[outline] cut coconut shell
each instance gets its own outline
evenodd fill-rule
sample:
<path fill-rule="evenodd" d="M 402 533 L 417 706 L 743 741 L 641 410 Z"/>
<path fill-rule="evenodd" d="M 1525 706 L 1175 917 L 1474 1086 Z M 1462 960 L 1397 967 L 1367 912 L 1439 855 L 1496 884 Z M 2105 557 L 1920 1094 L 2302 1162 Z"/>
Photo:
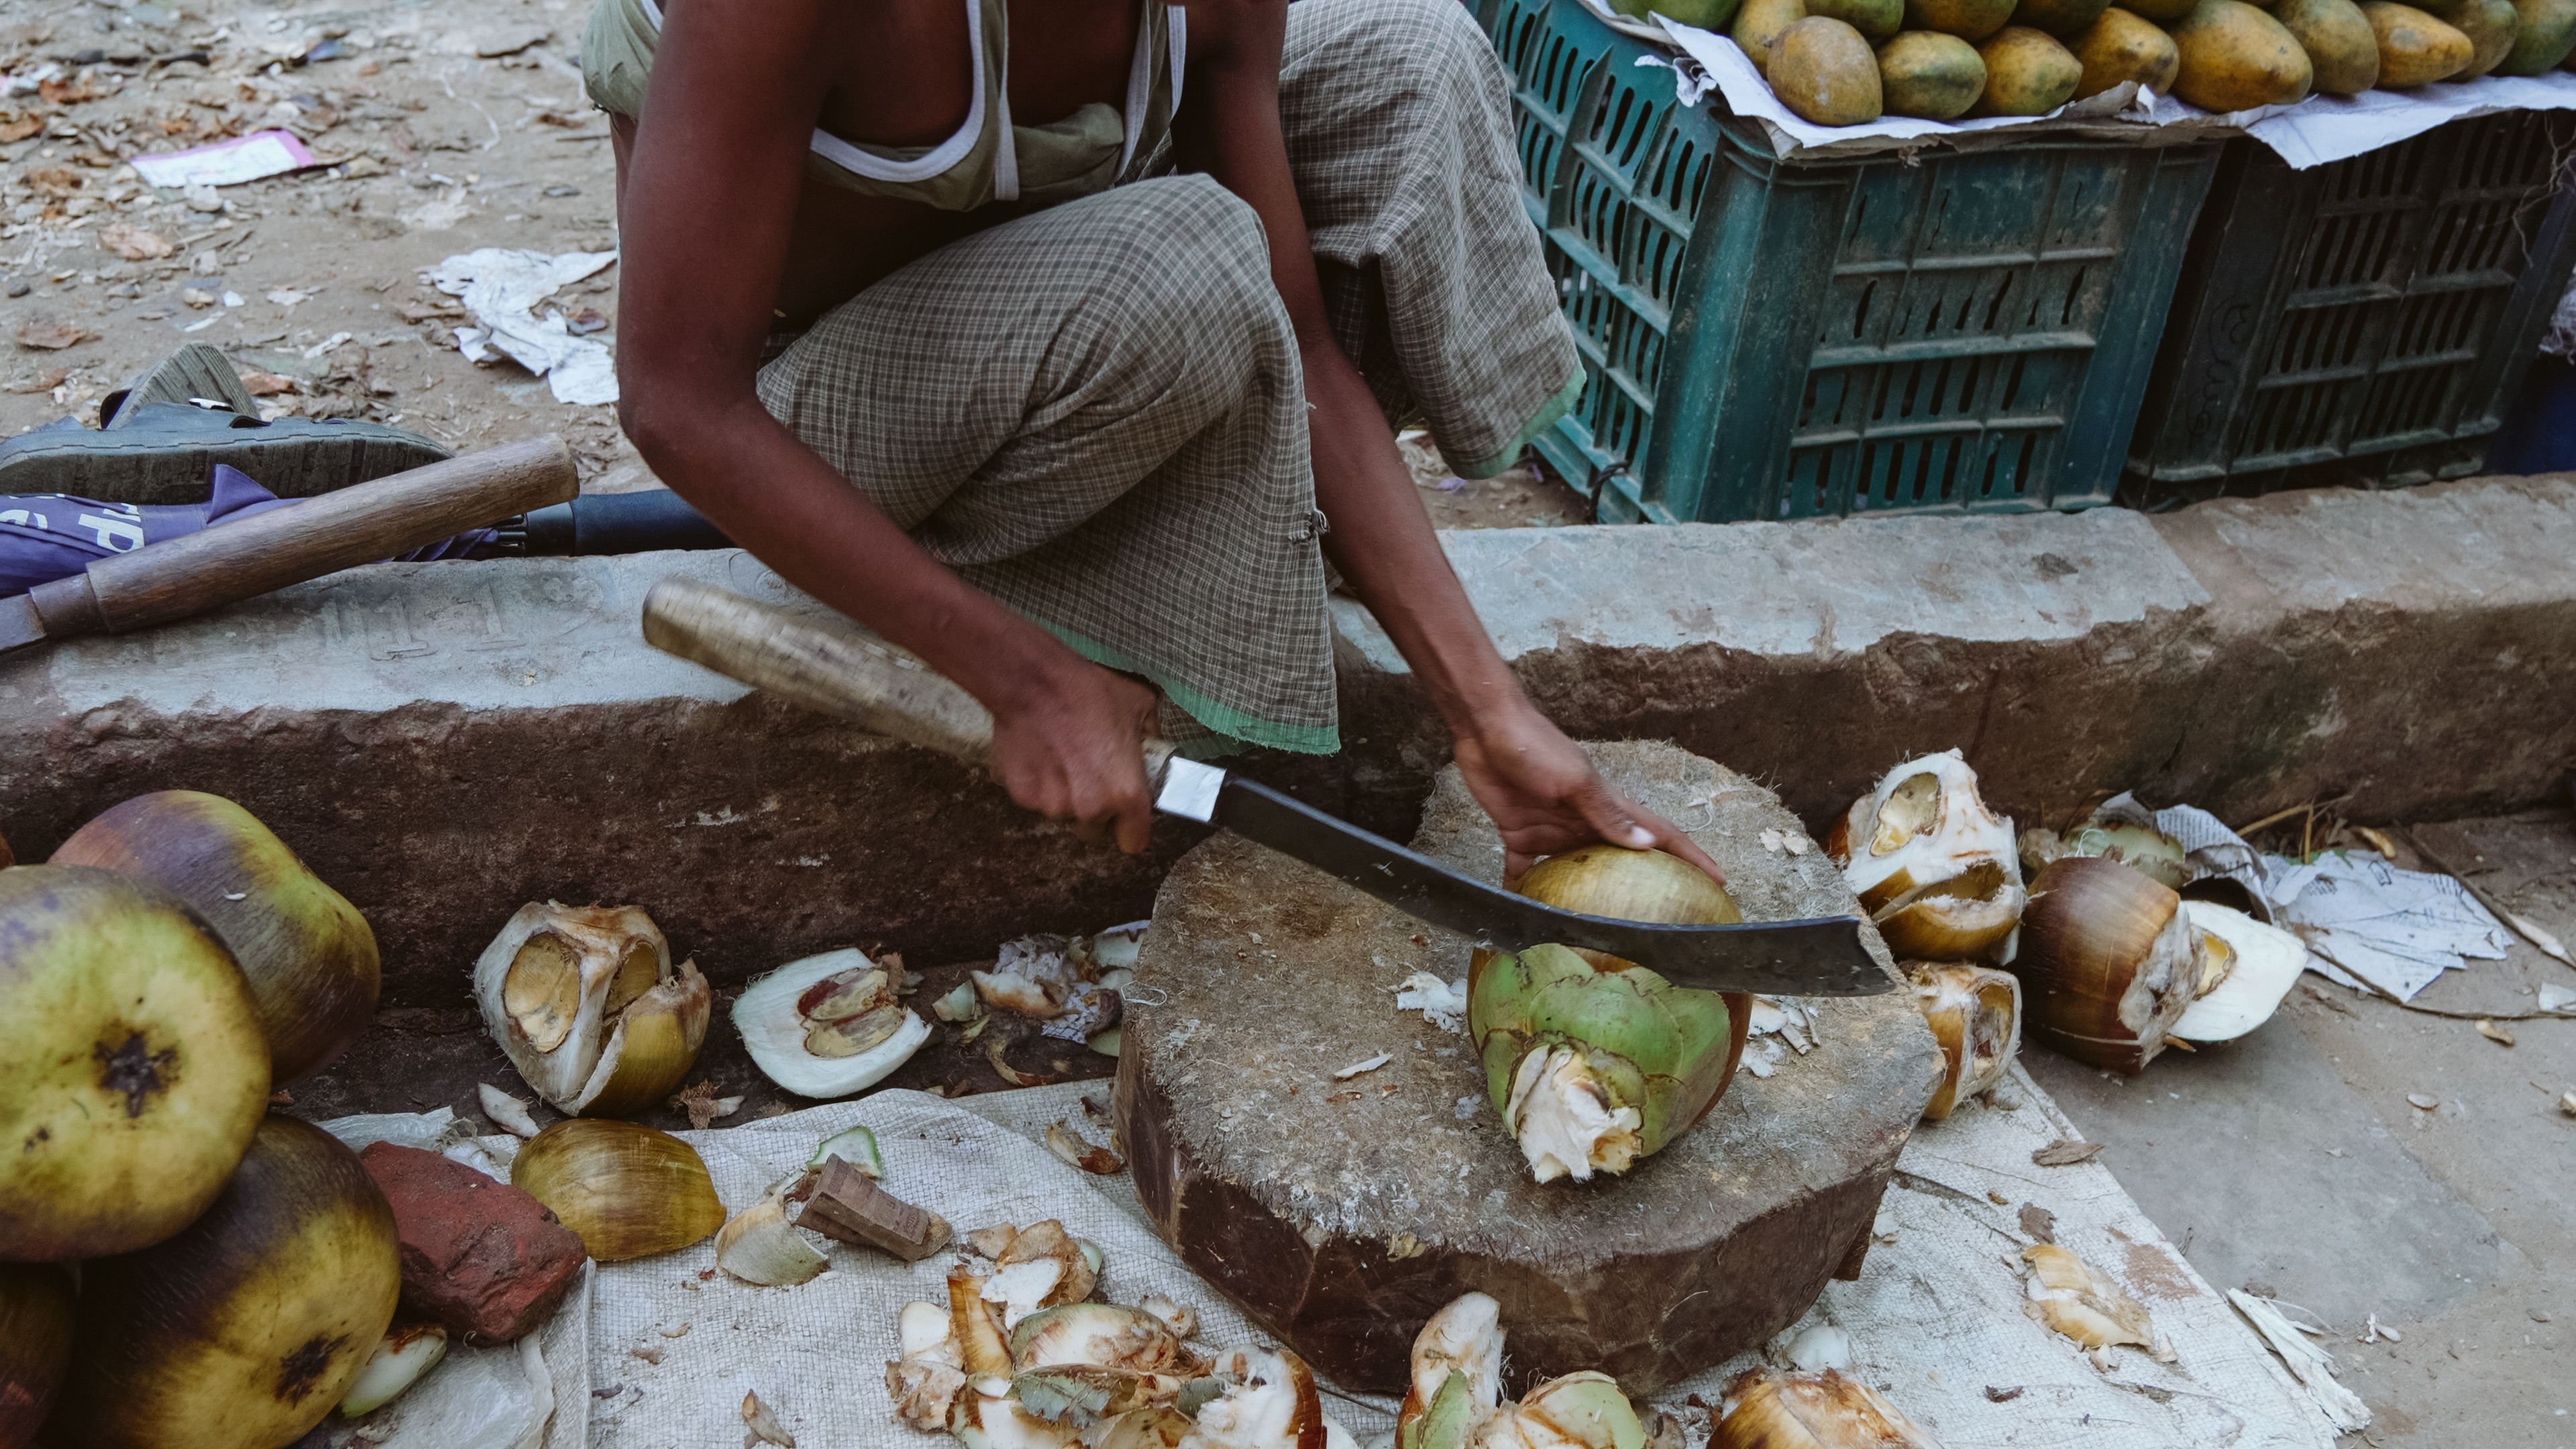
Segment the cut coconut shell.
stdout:
<path fill-rule="evenodd" d="M 899 1003 L 895 976 L 859 950 L 844 948 L 791 962 L 748 986 L 733 1006 L 732 1017 L 755 1064 L 780 1087 L 807 1098 L 829 1099 L 849 1096 L 876 1084 L 906 1061 L 932 1033 L 928 1024 Z"/>
<path fill-rule="evenodd" d="M 720 1230 L 727 1218 L 703 1161 L 691 1146 L 668 1133 L 615 1119 L 575 1117 L 554 1123 L 522 1147 L 512 1162 L 510 1183 L 535 1197 L 581 1238 L 589 1256 L 599 1262 L 622 1261 L 685 1248 Z"/>
<path fill-rule="evenodd" d="M 2026 1293 L 2031 1313 L 2044 1325 L 2086 1348 L 2103 1348 L 2124 1344 L 2151 1348 L 2153 1330 L 2150 1313 L 2115 1282 L 2063 1246 L 2043 1243 L 2024 1248 L 2023 1257 L 2027 1266 Z"/>
<path fill-rule="evenodd" d="M 2054 859 L 2033 882 L 2018 953 L 2007 968 L 2023 982 L 2027 1037 L 2097 1069 L 2136 1075 L 2161 1051 L 2200 984 L 2200 946 L 2176 892 L 2117 862 L 2087 855 Z"/>
<path fill-rule="evenodd" d="M 538 1096 L 565 1113 L 626 1114 L 658 1105 L 677 1088 L 697 1057 L 712 1007 L 711 993 L 692 962 L 673 969 L 667 942 L 648 914 L 632 906 L 572 908 L 551 901 L 529 903 L 518 910 L 474 964 L 473 989 L 488 1031 Z"/>
<path fill-rule="evenodd" d="M 2200 934 L 2201 968 L 2194 999 L 2173 1026 L 2173 1035 L 2194 1043 L 2225 1041 L 2243 1036 L 2272 1017 L 2305 969 L 2308 953 L 2304 940 L 2225 905 L 2188 899 L 2182 907 L 2193 929 Z"/>
<path fill-rule="evenodd" d="M 1941 1084 L 1923 1113 L 1925 1120 L 1944 1120 L 1959 1102 L 1987 1090 L 2006 1073 L 2018 1051 L 2021 1027 L 2021 985 L 2018 977 L 1994 968 L 1958 963 L 1917 962 L 1908 964 L 1915 998 L 1942 1050 L 1945 1064 Z"/>
<path fill-rule="evenodd" d="M 401 1287 L 394 1213 L 354 1152 L 320 1129 L 292 1118 L 269 1116 L 217 1200 L 181 1233 L 147 1250 L 84 1263 L 73 1363 L 47 1432 L 59 1443 L 92 1449 L 225 1449 L 293 1443 L 341 1402 L 387 1331 Z"/>
<path fill-rule="evenodd" d="M 1731 1083 L 1748 1031 L 1752 998 L 1675 987 L 1656 973 L 1603 953 L 1535 943 L 1514 957 L 1479 947 L 1469 962 L 1468 1035 L 1487 1071 L 1489 1097 L 1540 1182 L 1626 1171 L 1638 1157 L 1654 1154 L 1706 1115 Z M 1519 893 L 1562 909 L 1612 918 L 1675 924 L 1730 924 L 1743 919 L 1731 895 L 1696 866 L 1666 852 L 1596 845 L 1550 857 L 1525 873 Z"/>
<path fill-rule="evenodd" d="M 1742 1374 L 1727 1390 L 1721 1416 L 1710 1441 L 1712 1449 L 1940 1449 L 1940 1444 L 1873 1388 L 1832 1368 L 1805 1374 L 1763 1369 Z"/>
<path fill-rule="evenodd" d="M 1872 916 L 1891 950 L 1901 957 L 1931 961 L 1981 961 L 2003 957 L 2028 903 L 2017 860 L 2007 856 L 1977 862 L 1957 875 L 1903 894 Z"/>
<path fill-rule="evenodd" d="M 1870 793 L 1855 801 L 1824 842 L 1827 853 L 1841 866 L 1863 906 L 1874 914 L 1923 888 L 1953 879 L 1981 865 L 2016 860 L 2012 824 L 1983 805 L 1975 775 L 1956 749 L 1907 761 L 1887 773 Z"/>
<path fill-rule="evenodd" d="M 108 868 L 153 882 L 182 899 L 214 928 L 236 957 L 249 983 L 271 1054 L 273 1081 L 285 1083 L 329 1064 L 372 1023 L 380 989 L 380 956 L 373 930 L 355 906 L 317 876 L 289 847 L 246 809 L 224 797 L 193 791 L 161 791 L 127 800 L 86 823 L 54 852 L 52 863 Z"/>
<path fill-rule="evenodd" d="M 259 1129 L 270 1087 L 270 1054 L 251 991 L 227 947 L 177 897 L 141 879 L 92 867 L 39 865 L 0 872 L 0 1142 L 8 1143 L 7 1170 L 0 1173 L 0 1259 L 48 1261 L 134 1252 L 178 1233 L 214 1201 Z"/>
<path fill-rule="evenodd" d="M 1941 1053 L 1907 994 L 1813 1000 L 1818 1042 L 1765 1079 L 1742 1074 L 1698 1125 L 1629 1173 L 1581 1186 L 1534 1182 L 1522 1153 L 1497 1127 L 1482 1066 L 1453 1033 L 1389 1009 L 1390 991 L 1418 971 L 1448 982 L 1463 975 L 1469 948 L 1278 854 L 1220 832 L 1188 855 L 1165 881 L 1136 969 L 1135 996 L 1163 1001 L 1128 1020 L 1115 1104 L 1132 1179 L 1155 1226 L 1188 1266 L 1243 1306 L 1272 1335 L 1347 1389 L 1401 1396 L 1410 1389 L 1407 1354 L 1422 1324 L 1466 1291 L 1501 1302 L 1516 1366 L 1536 1378 L 1600 1368 L 1637 1393 L 1652 1393 L 1787 1328 L 1838 1271 L 1857 1272 L 1884 1185 L 1933 1088 Z M 1667 744 L 1589 746 L 1606 782 L 1649 810 L 1690 824 L 1749 921 L 1858 913 L 1850 888 L 1824 854 L 1764 850 L 1760 832 L 1802 829 L 1768 790 Z M 1435 785 L 1413 848 L 1489 883 L 1502 879 L 1502 842 L 1453 770 Z M 1391 1051 L 1387 1065 L 1343 1083 L 1331 1071 Z"/>

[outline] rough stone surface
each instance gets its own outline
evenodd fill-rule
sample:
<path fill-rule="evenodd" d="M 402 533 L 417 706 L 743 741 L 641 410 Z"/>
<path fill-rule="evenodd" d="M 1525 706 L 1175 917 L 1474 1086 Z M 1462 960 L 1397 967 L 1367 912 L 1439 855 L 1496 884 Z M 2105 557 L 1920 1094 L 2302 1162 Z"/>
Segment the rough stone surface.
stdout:
<path fill-rule="evenodd" d="M 513 1342 L 549 1319 L 575 1281 L 587 1257 L 580 1238 L 529 1193 L 434 1153 L 379 1141 L 360 1154 L 361 1162 L 393 1207 L 401 1254 L 403 1312 L 488 1342 Z"/>
<path fill-rule="evenodd" d="M 369 917 L 384 954 L 384 1005 L 399 1008 L 466 1007 L 470 962 L 527 900 L 642 905 L 721 990 L 814 950 L 887 943 L 921 961 L 964 960 L 1026 931 L 1088 931 L 1143 915 L 1163 868 L 1203 832 L 1180 821 L 1158 826 L 1155 853 L 1133 858 L 1090 847 L 1022 810 L 969 767 L 767 699 L 642 643 L 638 624 L 643 593 L 664 575 L 684 574 L 791 607 L 804 602 L 745 554 L 732 550 L 619 557 L 372 565 L 140 636 L 86 640 L 0 659 L 0 825 L 26 857 L 40 859 L 89 817 L 128 796 L 166 787 L 207 790 L 242 802 Z"/>
<path fill-rule="evenodd" d="M 1778 786 L 1793 811 L 1821 825 L 1898 758 L 1959 746 L 2000 810 L 2049 824 L 2113 791 L 2197 803 L 2235 821 L 2338 795 L 2353 819 L 2383 821 L 2528 805 L 2555 789 L 2576 737 L 2576 477 L 2475 480 L 2379 493 L 2327 489 L 2215 502 L 2155 517 L 2109 508 L 2078 514 L 1450 532 L 1445 545 L 1481 614 L 1541 706 L 1579 737 L 1666 738 Z M 1358 606 L 1340 601 L 1345 730 L 1410 766 L 1355 780 L 1365 790 L 1394 788 L 1445 759 L 1447 747 L 1401 660 Z"/>
<path fill-rule="evenodd" d="M 1217 836 L 1184 858 L 1164 886 L 1130 994 L 1117 1103 L 1138 1191 L 1161 1231 L 1197 1270 L 1328 1375 L 1351 1388 L 1400 1392 L 1410 1340 L 1433 1311 L 1469 1289 L 1500 1299 L 1517 1374 L 1537 1378 L 1589 1367 L 1613 1372 L 1632 1393 L 1658 1390 L 1780 1330 L 1865 1248 L 1879 1195 L 1932 1086 L 1939 1050 L 1905 993 L 1819 1002 L 1821 1046 L 1762 1080 L 1744 1074 L 1696 1128 L 1624 1176 L 1537 1184 L 1487 1102 L 1485 1079 L 1465 1040 L 1393 1009 L 1392 989 L 1415 969 L 1463 978 L 1469 949 L 1309 870 L 1230 836 Z M 1683 824 L 1720 864 L 1747 920 L 1855 912 L 1856 902 L 1824 855 L 1766 852 L 1759 832 L 1799 828 L 1767 790 L 1665 744 L 1593 746 L 1608 778 Z M 1501 877 L 1501 844 L 1451 770 L 1434 790 L 1415 847 L 1493 881 Z M 1342 1083 L 1330 1073 L 1383 1052 L 1394 1060 Z"/>
<path fill-rule="evenodd" d="M 2319 491 L 2210 503 L 2151 519 L 2131 512 L 1451 532 L 1446 547 L 1486 620 L 1536 699 L 1577 737 L 1670 739 L 1777 787 L 1792 810 L 1820 827 L 1898 758 L 1959 746 L 2000 810 L 2049 825 L 2122 788 L 2247 820 L 2316 798 L 2365 823 L 2521 807 L 2552 791 L 2576 738 L 2576 477 L 2477 480 L 2381 493 Z M 681 573 L 794 607 L 804 602 L 745 554 L 723 552 L 371 566 L 142 635 L 28 650 L 0 658 L 0 826 L 24 858 L 40 858 L 98 810 L 152 788 L 210 789 L 246 804 L 371 917 L 383 952 L 388 1007 L 462 1008 L 468 962 L 527 899 L 643 904 L 722 991 L 801 952 L 882 941 L 922 961 L 965 960 L 1029 930 L 1088 930 L 1145 913 L 1160 873 L 1202 833 L 1167 819 L 1142 859 L 1096 850 L 1025 814 L 968 768 L 763 699 L 641 643 L 637 610 L 652 581 Z M 1346 752 L 1330 760 L 1255 753 L 1252 773 L 1385 833 L 1407 833 L 1449 744 L 1418 688 L 1363 610 L 1338 600 Z"/>

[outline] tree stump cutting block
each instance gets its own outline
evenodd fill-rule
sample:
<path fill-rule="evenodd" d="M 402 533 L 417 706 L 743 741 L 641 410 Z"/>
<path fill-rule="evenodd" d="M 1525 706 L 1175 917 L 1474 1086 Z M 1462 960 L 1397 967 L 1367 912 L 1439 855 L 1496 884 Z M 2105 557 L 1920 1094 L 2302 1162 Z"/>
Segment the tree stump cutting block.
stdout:
<path fill-rule="evenodd" d="M 1486 1080 L 1465 1037 L 1395 1008 L 1395 987 L 1418 969 L 1462 980 L 1470 948 L 1280 855 L 1221 833 L 1185 856 L 1163 885 L 1130 992 L 1116 1102 L 1137 1188 L 1159 1231 L 1191 1266 L 1318 1369 L 1353 1390 L 1402 1393 L 1411 1341 L 1432 1312 L 1471 1289 L 1499 1299 L 1516 1378 L 1604 1369 L 1633 1394 L 1654 1393 L 1769 1337 L 1799 1318 L 1838 1271 L 1855 1274 L 1897 1155 L 1933 1090 L 1940 1052 L 1907 993 L 1812 1001 L 1819 1040 L 1762 1079 L 1743 1071 L 1698 1126 L 1624 1175 L 1537 1184 L 1487 1098 Z M 1859 913 L 1853 896 L 1821 849 L 1767 849 L 1765 829 L 1804 843 L 1804 830 L 1767 789 L 1667 744 L 1602 744 L 1590 752 L 1611 783 L 1683 827 L 1719 862 L 1748 921 Z M 1451 768 L 1437 782 L 1413 847 L 1488 880 L 1501 879 L 1500 839 Z M 1386 1064 L 1339 1081 L 1333 1073 L 1387 1052 Z"/>

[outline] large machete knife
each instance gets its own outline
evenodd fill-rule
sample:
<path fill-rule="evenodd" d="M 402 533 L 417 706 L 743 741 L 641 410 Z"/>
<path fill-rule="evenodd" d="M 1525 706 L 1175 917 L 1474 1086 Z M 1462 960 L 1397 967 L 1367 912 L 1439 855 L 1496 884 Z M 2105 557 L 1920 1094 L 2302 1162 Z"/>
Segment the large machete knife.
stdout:
<path fill-rule="evenodd" d="M 1647 966 L 1679 985 L 1723 991 L 1806 996 L 1873 994 L 1893 990 L 1896 981 L 1864 950 L 1858 917 L 1685 926 L 1626 921 L 1559 910 L 1475 879 L 1234 773 L 1180 757 L 1160 741 L 1148 743 L 1146 762 L 1158 810 L 1217 825 L 1293 857 L 1415 918 L 1485 944 L 1513 951 L 1544 942 L 1597 950 Z M 696 581 L 668 578 L 651 589 L 643 608 L 643 636 L 653 646 L 804 706 L 854 720 L 870 729 L 980 765 L 989 757 L 992 719 L 977 700 L 914 657 L 840 620 L 788 612 Z"/>

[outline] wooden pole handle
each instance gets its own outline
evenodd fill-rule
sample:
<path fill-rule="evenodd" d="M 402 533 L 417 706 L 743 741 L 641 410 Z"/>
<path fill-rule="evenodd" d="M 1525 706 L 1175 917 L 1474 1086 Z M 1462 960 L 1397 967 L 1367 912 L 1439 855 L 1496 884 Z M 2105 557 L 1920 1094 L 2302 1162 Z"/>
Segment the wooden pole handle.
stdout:
<path fill-rule="evenodd" d="M 643 602 L 643 636 L 652 646 L 808 708 L 855 721 L 866 728 L 979 765 L 990 762 L 992 715 L 972 695 L 909 653 L 842 621 L 795 614 L 690 579 L 668 578 L 654 585 Z M 1158 784 L 1173 749 L 1166 741 L 1147 740 L 1144 753 L 1149 781 Z"/>
<path fill-rule="evenodd" d="M 578 493 L 578 474 L 570 451 L 561 439 L 551 436 L 500 446 L 391 475 L 93 563 L 85 575 L 96 604 L 96 626 L 117 633 L 156 625 L 423 546 L 519 513 L 569 500 Z"/>

